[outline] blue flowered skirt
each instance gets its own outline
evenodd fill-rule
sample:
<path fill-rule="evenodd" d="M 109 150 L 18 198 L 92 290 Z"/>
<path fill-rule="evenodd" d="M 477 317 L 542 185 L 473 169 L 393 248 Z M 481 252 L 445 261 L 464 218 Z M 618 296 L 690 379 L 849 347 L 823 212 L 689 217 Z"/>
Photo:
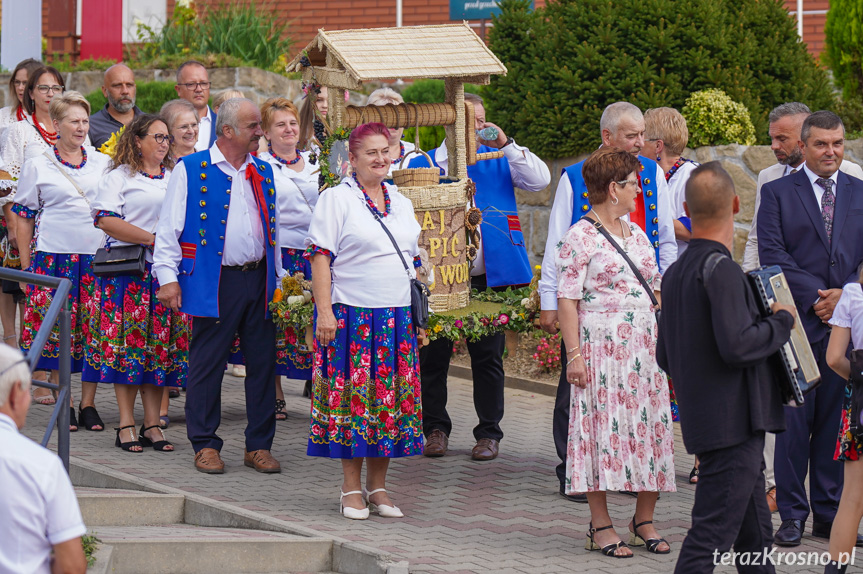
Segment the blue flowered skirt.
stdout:
<path fill-rule="evenodd" d="M 423 450 L 420 377 L 416 335 L 412 323 L 410 307 L 380 308 L 360 308 L 334 303 L 333 310 L 337 323 L 336 339 L 326 348 L 315 343 L 310 430 L 307 455 L 346 459 L 358 457 L 402 457 L 422 454 Z"/>
<path fill-rule="evenodd" d="M 92 314 L 94 295 L 98 289 L 99 282 L 92 272 L 93 255 L 65 254 L 58 254 L 36 251 L 31 262 L 31 270 L 38 274 L 69 279 L 72 285 L 67 299 L 70 311 L 72 342 L 71 373 L 88 372 L 89 367 L 84 359 L 87 351 L 86 341 L 90 338 L 90 319 Z M 53 299 L 54 289 L 29 285 L 27 289 L 23 331 L 21 339 L 22 352 L 28 352 L 48 310 Z M 59 322 L 54 327 L 42 352 L 37 368 L 43 370 L 57 370 L 59 361 Z"/>
<path fill-rule="evenodd" d="M 82 379 L 87 381 L 116 384 L 171 386 L 185 386 L 190 331 L 188 316 L 182 313 L 174 313 L 159 302 L 156 295 L 159 288 L 158 280 L 151 274 L 151 264 L 147 263 L 144 277 L 128 276 L 104 277 L 100 279 L 101 289 L 96 292 L 90 324 L 89 351 L 85 357 L 96 376 Z"/>
<path fill-rule="evenodd" d="M 294 328 L 290 327 L 283 331 L 277 328 L 276 350 L 277 354 L 277 374 L 293 379 L 306 380 L 311 379 L 312 374 L 313 354 L 311 350 L 303 351 L 299 347 L 305 348 L 305 332 L 297 332 Z M 290 275 L 301 271 L 307 280 L 311 280 L 311 266 L 308 260 L 303 258 L 303 249 L 282 248 L 282 266 Z"/>

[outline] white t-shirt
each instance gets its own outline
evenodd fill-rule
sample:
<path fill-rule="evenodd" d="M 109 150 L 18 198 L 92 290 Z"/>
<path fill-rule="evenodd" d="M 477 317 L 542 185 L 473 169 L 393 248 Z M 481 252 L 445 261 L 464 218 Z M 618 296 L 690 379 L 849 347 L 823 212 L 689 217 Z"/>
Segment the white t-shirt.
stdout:
<path fill-rule="evenodd" d="M 309 164 L 310 152 L 304 150 L 301 154 L 304 164 L 303 168 L 299 173 L 280 162 L 268 152 L 259 153 L 259 159 L 268 162 L 273 168 L 275 187 L 278 198 L 280 220 L 279 239 L 281 248 L 303 249 L 314 209 L 318 199 L 318 166 Z"/>
<path fill-rule="evenodd" d="M 329 250 L 334 256 L 332 267 L 332 302 L 358 307 L 377 308 L 409 306 L 411 302 L 408 277 L 391 241 L 369 210 L 362 192 L 352 178 L 346 178 L 338 186 L 325 190 L 321 195 L 315 208 L 305 245 L 312 245 Z M 416 220 L 411 202 L 392 185 L 386 184 L 391 203 L 390 213 L 382 219 L 397 243 L 413 278 L 416 272 L 411 261 L 419 255 L 418 240 L 421 228 Z"/>
<path fill-rule="evenodd" d="M 840 299 L 835 308 L 832 316 L 829 321 L 830 325 L 847 328 L 851 329 L 852 348 L 859 349 L 863 348 L 863 287 L 858 283 L 849 283 L 844 287 Z"/>
<path fill-rule="evenodd" d="M 42 154 L 30 158 L 24 163 L 14 202 L 34 211 L 42 211 L 38 216 L 38 235 L 36 245 L 36 251 L 52 253 L 72 253 L 93 255 L 102 244 L 105 234 L 94 226 L 89 203 L 95 200 L 98 186 L 110 161 L 109 157 L 89 147 L 87 151 L 87 162 L 81 169 L 75 169 L 56 164 L 51 150 L 51 159 Z M 60 170 L 68 174 L 76 183 L 87 199 L 81 196 L 78 190 Z"/>
<path fill-rule="evenodd" d="M 0 572 L 50 574 L 50 557 L 52 546 L 83 536 L 86 530 L 71 482 L 58 456 L 19 433 L 13 419 L 0 413 L 0 485 L 2 492 L 0 499 Z"/>

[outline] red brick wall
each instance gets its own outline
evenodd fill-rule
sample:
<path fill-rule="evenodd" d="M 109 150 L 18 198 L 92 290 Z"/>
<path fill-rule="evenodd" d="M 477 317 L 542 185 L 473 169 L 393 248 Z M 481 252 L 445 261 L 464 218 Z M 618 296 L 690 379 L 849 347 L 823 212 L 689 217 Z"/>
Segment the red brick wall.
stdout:
<path fill-rule="evenodd" d="M 826 12 L 829 8 L 829 0 L 803 0 L 803 41 L 807 43 L 808 50 L 817 58 L 824 49 L 824 28 L 826 21 Z M 786 8 L 792 13 L 796 13 L 797 9 L 797 4 L 796 0 L 785 0 Z"/>

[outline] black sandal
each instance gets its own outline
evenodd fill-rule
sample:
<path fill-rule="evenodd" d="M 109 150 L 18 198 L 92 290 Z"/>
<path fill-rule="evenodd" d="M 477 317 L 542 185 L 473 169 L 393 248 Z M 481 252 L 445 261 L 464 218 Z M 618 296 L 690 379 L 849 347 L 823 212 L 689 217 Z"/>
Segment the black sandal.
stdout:
<path fill-rule="evenodd" d="M 699 473 L 699 469 L 697 467 L 693 467 L 690 473 L 689 478 L 689 483 L 692 484 L 697 484 L 698 480 Z"/>
<path fill-rule="evenodd" d="M 180 396 L 180 392 L 179 388 L 175 387 L 171 387 L 168 391 L 168 397 L 171 398 L 177 398 Z"/>
<path fill-rule="evenodd" d="M 285 409 L 286 407 L 286 401 L 282 399 L 276 399 L 275 404 L 275 419 L 278 421 L 284 421 L 288 419 L 288 415 Z"/>
<path fill-rule="evenodd" d="M 173 452 L 173 448 L 168 449 L 165 447 L 173 447 L 172 443 L 166 440 L 162 431 L 160 425 L 153 425 L 149 427 L 144 427 L 143 423 L 140 432 L 140 438 L 141 444 L 145 447 L 153 447 L 154 450 L 166 452 Z M 151 429 L 159 429 L 159 430 L 163 440 L 155 441 L 145 436 L 145 432 Z"/>
<path fill-rule="evenodd" d="M 629 544 L 633 546 L 645 546 L 648 552 L 656 554 L 669 554 L 671 550 L 668 541 L 663 538 L 644 538 L 637 532 L 639 528 L 645 525 L 652 524 L 652 520 L 648 521 L 644 521 L 636 525 L 634 516 L 631 523 L 632 529 Z M 666 550 L 658 550 L 659 544 L 665 543 L 668 547 Z"/>
<path fill-rule="evenodd" d="M 94 406 L 90 406 L 82 408 L 79 405 L 79 418 L 81 423 L 88 431 L 104 431 L 104 424 L 97 411 Z M 92 428 L 96 426 L 103 427 L 98 429 Z"/>
<path fill-rule="evenodd" d="M 124 442 L 121 441 L 120 436 L 121 431 L 127 429 L 132 429 L 130 432 L 130 436 L 135 437 L 134 433 L 135 425 L 129 425 L 113 429 L 117 432 L 115 443 L 115 446 L 121 448 L 125 451 L 135 453 L 139 453 L 143 452 L 143 444 L 136 438 L 135 440 Z M 131 450 L 136 447 L 141 450 Z"/>
<path fill-rule="evenodd" d="M 78 432 L 78 423 L 74 407 L 70 407 L 70 421 L 69 423 L 70 427 L 69 432 Z"/>
<path fill-rule="evenodd" d="M 593 528 L 591 523 L 590 523 L 587 542 L 585 548 L 590 551 L 599 550 L 603 555 L 616 558 L 629 558 L 633 556 L 632 554 L 626 555 L 618 555 L 614 553 L 621 548 L 629 548 L 629 546 L 621 540 L 601 547 L 594 541 L 594 533 L 610 529 L 613 529 L 613 524 L 603 527 L 597 528 Z"/>
<path fill-rule="evenodd" d="M 306 380 L 304 386 L 302 394 L 303 397 L 308 397 L 309 399 L 312 395 L 312 381 L 310 380 Z"/>

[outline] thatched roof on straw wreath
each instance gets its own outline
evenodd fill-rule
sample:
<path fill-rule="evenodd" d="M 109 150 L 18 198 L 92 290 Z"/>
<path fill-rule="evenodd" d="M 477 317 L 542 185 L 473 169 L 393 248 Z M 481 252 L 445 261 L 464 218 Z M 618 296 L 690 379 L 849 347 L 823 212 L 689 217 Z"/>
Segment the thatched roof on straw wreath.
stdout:
<path fill-rule="evenodd" d="M 425 78 L 464 78 L 476 83 L 487 83 L 489 75 L 506 74 L 506 68 L 465 21 L 460 24 L 326 31 L 321 29 L 306 49 L 311 65 L 322 71 L 345 76 L 352 84 L 390 78 L 416 79 Z M 287 71 L 304 71 L 300 64 L 301 52 L 287 65 Z M 327 66 L 327 53 L 337 62 L 337 67 Z"/>

